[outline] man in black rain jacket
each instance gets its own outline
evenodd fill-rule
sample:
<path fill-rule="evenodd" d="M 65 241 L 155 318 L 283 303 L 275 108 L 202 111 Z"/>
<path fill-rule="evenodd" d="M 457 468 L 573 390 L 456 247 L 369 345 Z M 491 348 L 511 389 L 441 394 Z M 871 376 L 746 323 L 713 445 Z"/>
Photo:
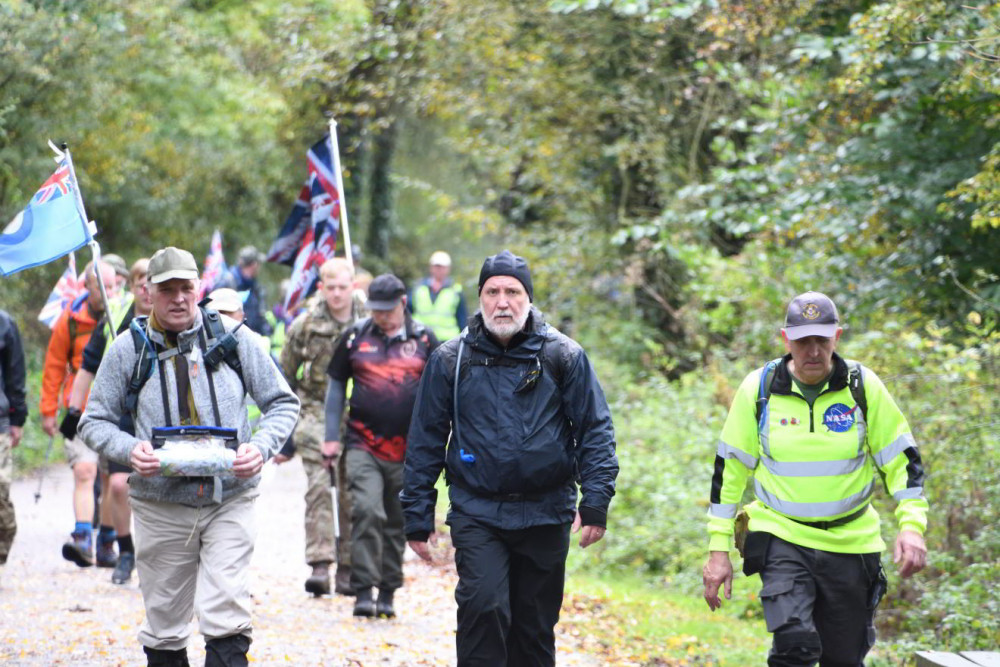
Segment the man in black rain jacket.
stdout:
<path fill-rule="evenodd" d="M 561 605 L 570 532 L 582 528 L 582 548 L 602 539 L 618 469 L 611 416 L 602 389 L 581 346 L 545 323 L 541 313 L 532 306 L 532 284 L 526 260 L 505 251 L 486 259 L 479 278 L 480 310 L 470 320 L 466 331 L 434 351 L 422 376 L 408 438 L 402 499 L 408 543 L 424 560 L 432 560 L 428 544 L 434 533 L 435 483 L 443 469 L 448 482 L 451 507 L 448 518 L 459 577 L 457 649 L 459 667 L 486 665 L 527 667 L 555 665 L 554 629 Z M 583 495 L 577 509 L 577 484 Z"/>

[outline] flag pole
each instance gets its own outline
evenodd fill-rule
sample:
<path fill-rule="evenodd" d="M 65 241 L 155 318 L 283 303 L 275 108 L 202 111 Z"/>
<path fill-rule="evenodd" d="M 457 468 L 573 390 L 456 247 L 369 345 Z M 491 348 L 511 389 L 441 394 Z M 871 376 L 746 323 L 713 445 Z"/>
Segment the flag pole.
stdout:
<path fill-rule="evenodd" d="M 72 159 L 71 153 L 66 143 L 61 143 L 61 151 L 57 151 L 58 159 L 65 158 L 72 180 L 75 185 L 75 194 L 77 205 L 84 221 L 88 243 L 92 253 L 93 261 L 93 268 L 104 306 L 105 320 L 108 331 L 108 341 L 114 340 L 115 335 L 114 326 L 111 321 L 109 300 L 100 267 L 101 253 L 99 244 L 93 237 L 96 232 L 96 224 L 87 217 L 79 184 Z M 55 146 L 50 142 L 50 146 L 55 150 Z"/>
<path fill-rule="evenodd" d="M 345 256 L 353 272 L 354 268 L 353 251 L 350 239 L 346 201 L 346 197 L 343 184 L 342 168 L 340 159 L 339 146 L 337 135 L 337 123 L 334 117 L 329 118 L 329 133 L 333 157 L 336 161 L 335 170 L 339 199 L 339 209 L 340 221 L 345 247 Z"/>

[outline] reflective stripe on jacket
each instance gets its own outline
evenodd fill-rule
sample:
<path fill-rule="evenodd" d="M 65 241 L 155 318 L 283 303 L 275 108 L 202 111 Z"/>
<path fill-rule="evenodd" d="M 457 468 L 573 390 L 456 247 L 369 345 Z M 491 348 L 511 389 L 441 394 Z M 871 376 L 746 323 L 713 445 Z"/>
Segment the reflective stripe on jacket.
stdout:
<path fill-rule="evenodd" d="M 460 332 L 456 314 L 461 296 L 461 286 L 453 284 L 443 287 L 437 294 L 436 298 L 432 300 L 430 288 L 427 284 L 420 284 L 413 291 L 413 312 L 415 317 L 433 330 L 437 338 L 441 341 L 446 341 L 458 336 Z"/>
<path fill-rule="evenodd" d="M 899 527 L 924 533 L 928 505 L 923 493 L 923 470 L 917 447 L 906 420 L 876 373 L 862 366 L 868 410 L 867 420 L 847 387 L 848 365 L 840 356 L 834 354 L 834 371 L 812 408 L 794 386 L 787 366 L 790 356 L 786 356 L 777 367 L 764 422 L 759 427 L 755 418 L 761 370 L 749 374 L 737 391 L 718 444 L 709 515 L 710 550 L 728 551 L 732 543 L 733 523 L 748 477 L 752 476 L 756 501 L 747 507 L 750 531 L 765 531 L 801 546 L 843 553 L 864 553 L 884 550 L 878 514 L 870 505 L 879 470 L 897 503 L 896 516 Z M 826 529 L 800 523 L 830 521 L 869 507 L 858 519 Z"/>

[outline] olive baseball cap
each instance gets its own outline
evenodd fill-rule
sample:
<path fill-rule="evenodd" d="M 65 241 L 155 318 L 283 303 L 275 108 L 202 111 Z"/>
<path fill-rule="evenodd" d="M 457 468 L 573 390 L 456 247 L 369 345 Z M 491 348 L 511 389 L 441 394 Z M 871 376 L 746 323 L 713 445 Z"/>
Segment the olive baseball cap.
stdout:
<path fill-rule="evenodd" d="M 810 291 L 796 296 L 789 305 L 785 316 L 784 330 L 788 340 L 795 340 L 809 336 L 834 337 L 839 326 L 839 315 L 836 307 L 832 300 L 822 293 Z"/>
<path fill-rule="evenodd" d="M 190 252 L 171 246 L 158 250 L 149 261 L 147 279 L 149 283 L 157 284 L 172 279 L 178 279 L 197 280 L 200 276 L 197 264 L 193 256 Z"/>
<path fill-rule="evenodd" d="M 129 277 L 130 273 L 125 261 L 122 257 L 116 254 L 109 253 L 101 257 L 103 261 L 112 266 L 116 274 L 120 276 Z"/>

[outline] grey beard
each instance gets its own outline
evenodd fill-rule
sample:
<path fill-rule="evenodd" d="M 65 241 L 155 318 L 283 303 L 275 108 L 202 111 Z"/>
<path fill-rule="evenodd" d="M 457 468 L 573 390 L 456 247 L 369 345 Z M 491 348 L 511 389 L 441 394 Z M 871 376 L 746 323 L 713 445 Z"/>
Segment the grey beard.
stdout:
<path fill-rule="evenodd" d="M 526 308 L 523 312 L 522 316 L 509 324 L 499 324 L 495 322 L 490 318 L 484 317 L 484 325 L 489 332 L 498 338 L 505 339 L 511 338 L 523 329 L 528 317 L 530 313 L 530 309 Z"/>

